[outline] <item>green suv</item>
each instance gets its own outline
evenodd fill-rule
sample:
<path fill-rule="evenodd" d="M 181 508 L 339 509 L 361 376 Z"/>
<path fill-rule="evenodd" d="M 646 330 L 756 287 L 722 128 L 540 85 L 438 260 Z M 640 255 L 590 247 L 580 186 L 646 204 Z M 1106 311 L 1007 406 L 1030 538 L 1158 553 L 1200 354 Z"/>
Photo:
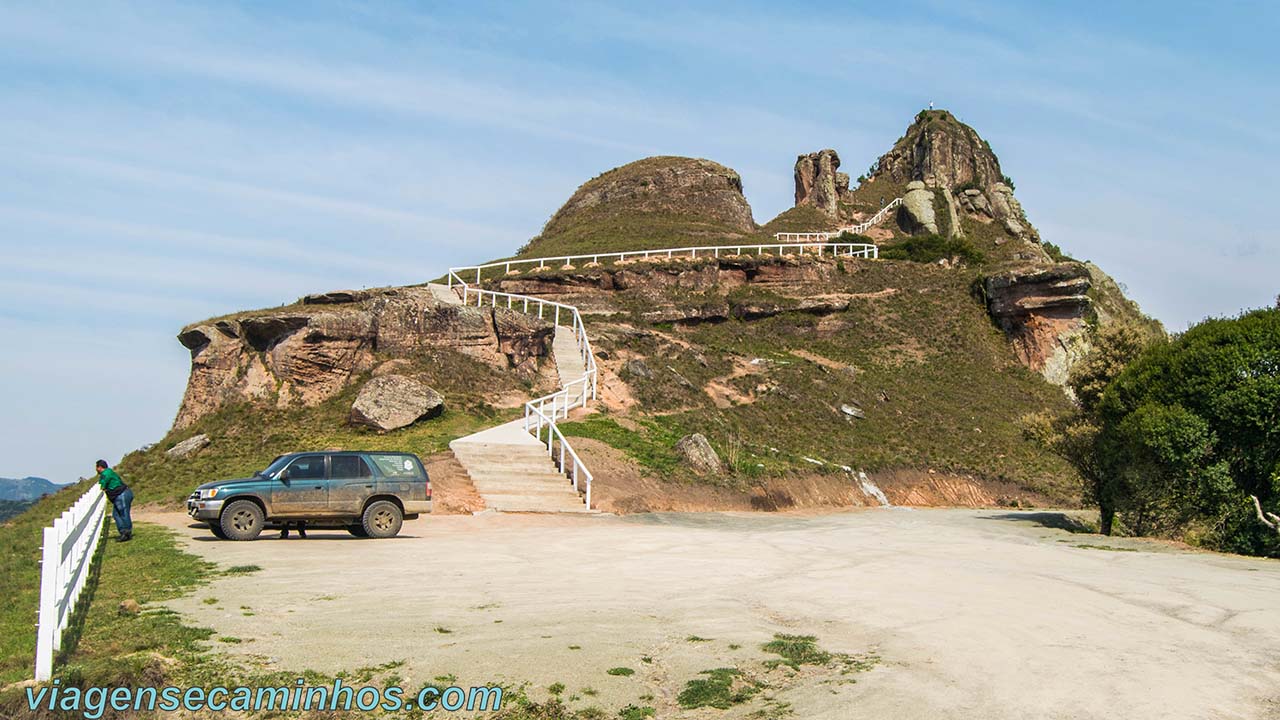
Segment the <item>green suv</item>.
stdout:
<path fill-rule="evenodd" d="M 201 484 L 187 499 L 188 514 L 195 520 L 205 522 L 219 539 L 253 540 L 267 527 L 285 527 L 288 523 L 305 522 L 308 528 L 344 528 L 357 537 L 391 538 L 399 532 L 403 521 L 431 511 L 431 480 L 418 457 L 409 453 L 383 452 L 327 451 L 294 453 L 279 456 L 265 469 L 248 478 Z"/>

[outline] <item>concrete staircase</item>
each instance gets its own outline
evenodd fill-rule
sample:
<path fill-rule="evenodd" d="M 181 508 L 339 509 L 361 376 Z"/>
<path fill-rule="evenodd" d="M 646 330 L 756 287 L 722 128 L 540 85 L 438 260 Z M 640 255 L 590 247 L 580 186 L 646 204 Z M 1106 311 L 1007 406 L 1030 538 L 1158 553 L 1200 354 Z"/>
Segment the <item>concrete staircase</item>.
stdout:
<path fill-rule="evenodd" d="M 524 420 L 520 419 L 455 440 L 450 443 L 450 448 L 467 473 L 489 509 L 507 512 L 559 512 L 592 513 L 567 477 L 559 471 L 543 445 L 524 429 Z M 586 366 L 575 341 L 572 328 L 558 325 L 553 340 L 553 352 L 561 385 L 580 379 L 586 374 Z M 445 285 L 432 283 L 428 286 L 435 297 L 446 303 L 461 304 L 459 296 Z"/>
<path fill-rule="evenodd" d="M 520 419 L 452 441 L 449 447 L 465 469 L 488 508 L 505 512 L 592 513 L 597 511 L 588 509 L 579 493 L 574 490 L 570 480 L 558 470 L 543 445 L 524 429 L 524 420 Z"/>

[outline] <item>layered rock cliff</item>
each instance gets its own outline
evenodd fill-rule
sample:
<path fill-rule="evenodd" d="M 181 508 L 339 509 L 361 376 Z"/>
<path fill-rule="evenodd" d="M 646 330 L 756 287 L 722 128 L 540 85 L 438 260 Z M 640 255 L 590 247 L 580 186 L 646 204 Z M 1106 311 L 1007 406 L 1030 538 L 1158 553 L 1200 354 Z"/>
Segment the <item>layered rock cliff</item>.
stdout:
<path fill-rule="evenodd" d="M 549 322 L 505 308 L 455 306 L 439 301 L 427 288 L 409 287 L 363 291 L 344 291 L 307 296 L 291 307 L 238 314 L 185 327 L 177 338 L 191 352 L 191 373 L 174 426 L 181 429 L 230 402 L 270 403 L 280 407 L 316 405 L 338 394 L 354 379 L 387 359 L 415 357 L 428 347 L 455 350 L 491 366 L 531 379 L 539 372 L 539 365 L 549 358 L 554 328 Z"/>
<path fill-rule="evenodd" d="M 1091 287 L 1090 271 L 1080 263 L 1063 263 L 1043 268 L 1035 268 L 1007 272 L 984 278 L 983 287 L 989 312 L 1010 339 L 1016 354 L 1022 363 L 1055 384 L 1065 386 L 1072 365 L 1086 354 L 1089 347 L 1087 325 L 1084 319 L 1092 304 L 1087 294 Z"/>

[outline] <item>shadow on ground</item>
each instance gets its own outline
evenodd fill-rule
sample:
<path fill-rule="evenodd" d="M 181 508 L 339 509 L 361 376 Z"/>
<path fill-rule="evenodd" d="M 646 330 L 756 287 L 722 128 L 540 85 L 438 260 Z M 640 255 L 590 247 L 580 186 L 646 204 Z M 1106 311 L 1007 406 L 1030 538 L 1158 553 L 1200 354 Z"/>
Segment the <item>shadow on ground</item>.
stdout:
<path fill-rule="evenodd" d="M 1032 523 L 1044 527 L 1066 531 L 1071 533 L 1090 534 L 1096 534 L 1096 528 L 1081 519 L 1063 512 L 1021 512 L 993 515 L 982 515 L 982 519 L 989 520 L 1018 521 Z"/>

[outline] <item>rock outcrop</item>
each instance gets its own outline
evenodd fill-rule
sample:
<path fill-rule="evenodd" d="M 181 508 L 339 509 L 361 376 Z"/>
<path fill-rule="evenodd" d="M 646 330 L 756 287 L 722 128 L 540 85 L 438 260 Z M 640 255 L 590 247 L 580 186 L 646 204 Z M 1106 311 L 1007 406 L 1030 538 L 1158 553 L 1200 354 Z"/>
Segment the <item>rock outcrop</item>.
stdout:
<path fill-rule="evenodd" d="M 756 228 L 750 206 L 744 195 L 741 177 L 733 170 L 710 160 L 663 156 L 643 159 L 608 171 L 582 185 L 547 222 L 539 236 L 531 241 L 520 253 L 526 256 L 547 256 L 585 253 L 597 248 L 614 251 L 655 247 L 653 242 L 674 242 L 678 244 L 713 244 L 721 239 L 753 233 Z"/>
<path fill-rule="evenodd" d="M 171 458 L 180 459 L 185 458 L 206 447 L 212 442 L 207 434 L 199 434 L 178 443 L 165 452 L 166 456 Z"/>
<path fill-rule="evenodd" d="M 833 218 L 839 217 L 839 202 L 841 195 L 848 191 L 850 182 L 848 174 L 837 172 L 841 162 L 836 151 L 832 149 L 826 149 L 801 155 L 797 159 L 794 170 L 795 192 L 795 205 L 812 205 Z"/>
<path fill-rule="evenodd" d="M 420 420 L 429 419 L 440 415 L 444 408 L 444 399 L 438 392 L 413 378 L 392 374 L 373 378 L 362 387 L 350 410 L 349 422 L 354 425 L 363 425 L 382 432 L 386 432 L 406 427 Z"/>
<path fill-rule="evenodd" d="M 910 232 L 923 232 L 937 234 L 939 230 L 933 203 L 935 195 L 922 181 L 913 181 L 908 183 L 899 214 L 899 223 Z"/>
<path fill-rule="evenodd" d="M 877 161 L 875 174 L 902 183 L 918 180 L 929 181 L 931 185 L 953 188 L 965 185 L 984 188 L 1003 181 L 1003 176 L 999 162 L 989 144 L 971 127 L 959 121 L 946 110 L 935 110 L 919 112 L 912 124 L 894 146 Z"/>
<path fill-rule="evenodd" d="M 1085 354 L 1089 347 L 1085 316 L 1091 305 L 1087 292 L 1091 285 L 1089 270 L 1079 263 L 1062 263 L 1050 267 L 1011 271 L 985 278 L 983 284 L 989 312 L 1011 340 L 1016 355 L 1023 364 L 1042 375 L 1052 383 L 1065 386 L 1071 366 Z"/>
<path fill-rule="evenodd" d="M 705 436 L 699 433 L 695 433 L 681 438 L 675 445 L 674 449 L 684 462 L 697 472 L 705 474 L 719 474 L 723 469 L 723 464 Z"/>
<path fill-rule="evenodd" d="M 1001 170 L 999 161 L 988 143 L 971 127 L 959 121 L 945 109 L 921 112 L 891 150 L 878 159 L 872 179 L 885 179 L 895 183 L 922 181 L 930 187 L 944 191 L 959 209 L 980 222 L 998 221 L 1011 236 L 1028 242 L 1039 243 L 1039 235 L 1030 223 Z M 961 226 L 957 221 L 950 224 L 954 235 Z"/>
<path fill-rule="evenodd" d="M 909 206 L 897 215 L 903 230 L 913 233 L 938 233 L 945 223 L 945 231 L 952 236 L 964 235 L 962 216 L 984 223 L 997 222 L 1011 237 L 1035 244 L 1041 239 L 1016 199 L 989 144 L 976 131 L 944 110 L 922 111 L 895 145 L 873 164 L 867 183 L 882 182 L 890 195 L 872 189 L 861 198 L 850 186 L 849 175 L 839 172 L 840 158 L 833 148 L 799 155 L 794 170 L 796 206 L 812 206 L 841 223 L 857 222 L 879 209 L 873 200 L 878 195 L 881 205 L 907 186 L 904 202 Z M 937 218 L 932 201 L 935 192 L 946 205 L 946 218 Z"/>
<path fill-rule="evenodd" d="M 549 357 L 554 327 L 548 322 L 504 308 L 458 306 L 441 303 L 425 286 L 363 291 L 345 303 L 332 293 L 308 297 L 326 299 L 271 311 L 256 311 L 188 326 L 177 337 L 191 352 L 191 372 L 174 427 L 183 429 L 226 403 L 240 401 L 272 402 L 281 407 L 296 405 L 313 406 L 337 394 L 353 379 L 389 357 L 410 357 L 431 346 L 453 349 L 500 369 L 511 370 L 526 378 L 534 378 L 542 359 Z"/>

